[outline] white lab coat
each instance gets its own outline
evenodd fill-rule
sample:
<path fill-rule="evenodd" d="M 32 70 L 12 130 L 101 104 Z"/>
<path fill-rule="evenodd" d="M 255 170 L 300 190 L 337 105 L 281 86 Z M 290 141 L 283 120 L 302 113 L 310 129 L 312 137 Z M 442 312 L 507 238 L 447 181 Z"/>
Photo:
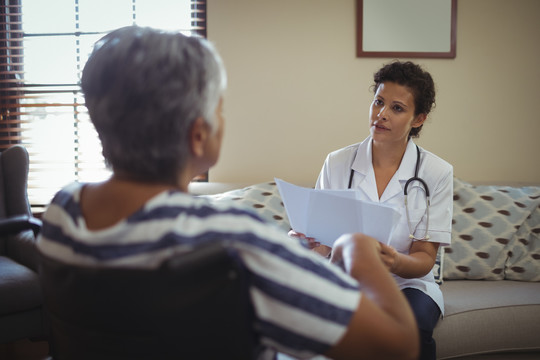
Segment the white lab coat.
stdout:
<path fill-rule="evenodd" d="M 417 158 L 416 146 L 413 141 L 409 140 L 402 162 L 379 199 L 372 162 L 372 140 L 369 136 L 363 142 L 351 145 L 331 153 L 327 156 L 317 181 L 316 188 L 325 189 L 347 189 L 352 168 L 354 172 L 351 188 L 360 190 L 362 200 L 377 202 L 394 206 L 401 214 L 400 221 L 387 243 L 403 254 L 407 254 L 411 245 L 410 233 L 405 212 L 404 197 L 404 188 L 406 181 L 414 175 Z M 453 169 L 450 164 L 430 152 L 420 148 L 421 153 L 418 176 L 424 180 L 428 186 L 430 193 L 431 201 L 428 233 L 430 237 L 429 241 L 439 243 L 443 246 L 450 244 L 451 238 L 453 199 Z M 411 225 L 415 236 L 419 238 L 423 237 L 426 229 L 425 203 L 425 195 L 419 182 L 415 181 L 409 184 L 408 191 L 408 202 Z M 406 279 L 393 275 L 401 288 L 415 288 L 427 293 L 436 303 L 444 314 L 444 308 L 443 297 L 438 285 L 434 281 L 432 272 L 421 278 Z"/>

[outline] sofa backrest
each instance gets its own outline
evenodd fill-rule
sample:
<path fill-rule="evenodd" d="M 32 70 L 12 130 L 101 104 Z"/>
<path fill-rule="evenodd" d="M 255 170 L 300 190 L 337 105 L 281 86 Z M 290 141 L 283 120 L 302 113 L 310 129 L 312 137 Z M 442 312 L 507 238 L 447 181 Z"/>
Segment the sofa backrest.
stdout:
<path fill-rule="evenodd" d="M 513 187 L 509 186 L 475 186 L 455 177 L 454 182 L 454 208 L 451 246 L 445 248 L 443 275 L 444 279 L 464 279 L 540 281 L 540 186 Z"/>
<path fill-rule="evenodd" d="M 484 185 L 476 186 L 454 177 L 454 198 L 452 240 L 451 245 L 440 249 L 433 272 L 439 284 L 443 279 L 467 279 L 540 281 L 540 186 L 525 186 L 521 187 Z M 262 218 L 286 231 L 290 230 L 290 224 L 275 182 L 271 181 L 217 194 L 205 196 L 214 201 L 232 201 L 255 212 Z"/>

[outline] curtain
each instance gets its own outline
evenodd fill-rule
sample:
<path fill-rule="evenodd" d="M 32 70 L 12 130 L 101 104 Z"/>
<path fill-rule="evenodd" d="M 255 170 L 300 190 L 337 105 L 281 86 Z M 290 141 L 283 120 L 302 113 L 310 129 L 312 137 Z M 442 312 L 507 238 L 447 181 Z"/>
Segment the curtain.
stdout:
<path fill-rule="evenodd" d="M 110 175 L 101 155 L 101 146 L 88 116 L 79 84 L 81 72 L 94 42 L 108 32 L 116 28 L 134 24 L 181 31 L 187 35 L 196 33 L 206 38 L 206 0 L 56 0 L 52 2 L 40 0 L 2 0 L 0 13 L 0 151 L 15 144 L 22 144 L 28 149 L 30 157 L 30 168 L 28 184 L 28 195 L 32 206 L 45 206 L 60 188 L 73 181 L 96 181 L 104 179 Z"/>

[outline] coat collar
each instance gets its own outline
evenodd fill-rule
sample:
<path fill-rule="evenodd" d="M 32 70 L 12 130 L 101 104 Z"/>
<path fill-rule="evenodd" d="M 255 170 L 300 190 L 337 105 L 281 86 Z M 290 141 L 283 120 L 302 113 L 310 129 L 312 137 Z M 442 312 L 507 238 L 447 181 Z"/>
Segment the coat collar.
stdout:
<path fill-rule="evenodd" d="M 398 169 L 390 181 L 380 199 L 378 196 L 372 160 L 372 138 L 368 137 L 358 145 L 356 156 L 352 164 L 352 168 L 358 178 L 355 182 L 357 188 L 361 188 L 366 194 L 371 201 L 380 202 L 384 202 L 403 192 L 403 188 L 407 180 L 414 176 L 417 158 L 416 145 L 411 139 L 408 142 L 406 150 Z"/>

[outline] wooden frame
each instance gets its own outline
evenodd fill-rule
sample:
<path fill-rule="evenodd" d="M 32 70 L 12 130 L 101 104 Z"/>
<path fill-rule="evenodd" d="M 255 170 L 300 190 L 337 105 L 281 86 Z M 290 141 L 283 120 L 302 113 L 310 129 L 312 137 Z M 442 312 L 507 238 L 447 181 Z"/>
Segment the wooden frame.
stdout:
<path fill-rule="evenodd" d="M 456 58 L 456 52 L 457 0 L 447 0 L 450 4 L 441 3 L 441 1 L 427 0 L 402 1 L 398 5 L 406 4 L 408 13 L 394 11 L 397 0 L 357 0 L 356 5 L 356 27 L 357 57 L 423 58 Z M 392 21 L 391 16 L 395 16 L 399 20 L 411 25 L 420 24 L 416 26 L 417 31 L 409 36 L 406 31 L 409 27 L 402 24 L 397 24 L 395 30 L 388 26 L 396 23 Z M 426 3 L 430 6 L 441 6 L 441 10 L 436 13 L 441 19 L 434 17 L 427 17 Z M 406 18 L 407 14 L 422 18 L 421 22 Z M 411 44 L 412 48 L 407 48 L 409 41 L 403 41 L 403 37 L 417 43 L 416 45 Z M 426 35 L 426 41 L 419 37 L 418 27 L 422 28 L 421 33 Z M 384 11 L 379 13 L 372 12 L 374 5 Z M 391 44 L 394 40 L 399 42 L 399 49 L 394 48 L 397 44 Z M 384 33 L 389 34 L 390 42 L 383 37 Z M 425 44 L 433 48 L 420 49 Z M 430 31 L 426 31 L 423 25 L 430 27 Z M 440 33 L 440 39 L 433 36 Z M 369 40 L 376 45 L 368 45 Z M 381 8 L 388 5 L 389 9 Z M 367 42 L 364 36 L 369 36 Z"/>

